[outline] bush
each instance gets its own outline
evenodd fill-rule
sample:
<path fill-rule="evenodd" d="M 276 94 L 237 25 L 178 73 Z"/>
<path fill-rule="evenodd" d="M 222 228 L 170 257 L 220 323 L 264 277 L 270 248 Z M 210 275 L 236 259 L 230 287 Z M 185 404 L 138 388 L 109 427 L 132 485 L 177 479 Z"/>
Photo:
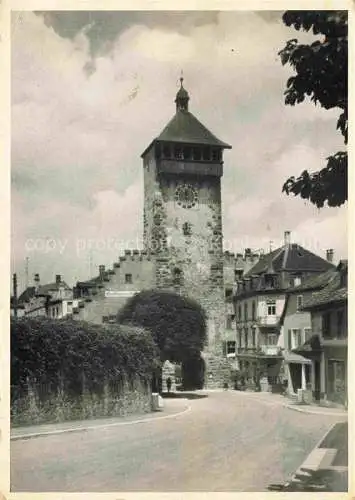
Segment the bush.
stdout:
<path fill-rule="evenodd" d="M 155 290 L 146 290 L 137 294 L 127 301 L 125 305 L 118 313 L 118 323 L 138 325 L 150 331 L 159 350 L 161 361 L 168 361 L 179 363 L 192 358 L 199 358 L 200 353 L 203 349 L 206 339 L 206 316 L 202 307 L 194 300 L 169 291 Z"/>

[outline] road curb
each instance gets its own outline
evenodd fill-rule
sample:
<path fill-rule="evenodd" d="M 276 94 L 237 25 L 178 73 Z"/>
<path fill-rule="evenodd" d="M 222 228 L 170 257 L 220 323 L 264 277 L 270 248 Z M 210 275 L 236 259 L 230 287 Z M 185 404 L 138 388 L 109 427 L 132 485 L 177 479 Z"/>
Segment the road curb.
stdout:
<path fill-rule="evenodd" d="M 125 422 L 115 422 L 104 424 L 100 424 L 91 426 L 77 427 L 73 427 L 65 429 L 59 429 L 51 431 L 45 431 L 19 435 L 10 436 L 10 441 L 26 440 L 38 437 L 46 436 L 63 434 L 68 433 L 81 432 L 99 429 L 144 423 L 163 420 L 180 416 L 190 411 L 191 407 L 187 402 L 187 400 L 180 400 L 185 402 L 186 405 L 187 406 L 180 411 L 176 413 L 143 419 L 139 419 L 131 421 Z"/>
<path fill-rule="evenodd" d="M 298 412 L 311 414 L 315 415 L 332 416 L 342 417 L 347 419 L 348 417 L 347 413 L 336 412 L 328 411 L 327 412 L 321 411 L 315 411 L 310 408 L 301 408 L 294 405 L 283 404 L 284 407 L 294 411 L 298 411 Z"/>

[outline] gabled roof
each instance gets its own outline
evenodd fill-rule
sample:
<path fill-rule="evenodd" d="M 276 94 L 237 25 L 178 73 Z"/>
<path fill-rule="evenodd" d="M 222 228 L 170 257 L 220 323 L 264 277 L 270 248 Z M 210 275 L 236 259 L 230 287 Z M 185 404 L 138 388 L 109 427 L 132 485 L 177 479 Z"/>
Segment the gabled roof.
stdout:
<path fill-rule="evenodd" d="M 40 286 L 36 295 L 50 295 L 50 292 L 54 292 L 59 290 L 59 289 L 63 287 L 67 290 L 70 290 L 70 288 L 63 280 L 59 283 L 56 282 L 43 285 Z"/>
<path fill-rule="evenodd" d="M 342 261 L 333 272 L 333 275 L 330 280 L 328 284 L 321 290 L 312 294 L 310 298 L 306 300 L 302 309 L 307 310 L 314 309 L 320 307 L 322 307 L 339 302 L 345 303 L 347 300 L 347 288 L 342 281 L 342 274 L 347 272 L 347 261 L 345 265 Z"/>
<path fill-rule="evenodd" d="M 220 140 L 205 127 L 191 112 L 179 110 L 166 126 L 156 140 L 161 141 L 177 142 L 202 145 L 217 146 L 230 149 L 230 145 Z"/>
<path fill-rule="evenodd" d="M 28 302 L 31 298 L 35 296 L 35 287 L 33 286 L 29 286 L 31 287 L 28 287 L 22 292 L 18 298 L 18 304 Z"/>
<path fill-rule="evenodd" d="M 272 267 L 276 273 L 283 271 L 295 272 L 302 271 L 320 272 L 335 268 L 331 263 L 297 244 L 289 244 L 279 248 L 263 256 L 245 275 L 248 276 L 255 274 L 259 275 L 267 272 Z"/>

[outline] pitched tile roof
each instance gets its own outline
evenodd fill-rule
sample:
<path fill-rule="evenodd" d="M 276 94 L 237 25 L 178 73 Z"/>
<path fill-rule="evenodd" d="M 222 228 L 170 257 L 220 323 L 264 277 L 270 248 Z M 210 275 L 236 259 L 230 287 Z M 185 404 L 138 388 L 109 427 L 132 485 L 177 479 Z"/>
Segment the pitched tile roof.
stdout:
<path fill-rule="evenodd" d="M 166 126 L 157 138 L 158 141 L 169 141 L 193 144 L 216 146 L 230 149 L 231 146 L 220 140 L 205 127 L 193 114 L 188 111 L 178 111 Z"/>
<path fill-rule="evenodd" d="M 288 271 L 303 271 L 322 272 L 330 269 L 334 269 L 334 266 L 326 260 L 297 244 L 291 244 L 289 245 L 285 245 L 261 257 L 259 261 L 245 274 L 250 277 L 253 273 L 258 275 L 263 274 L 272 266 L 275 272 Z"/>
<path fill-rule="evenodd" d="M 31 287 L 28 287 L 22 292 L 18 298 L 18 304 L 28 302 L 31 298 L 35 296 L 35 287 L 33 286 L 29 286 Z"/>
<path fill-rule="evenodd" d="M 299 285 L 292 287 L 288 289 L 288 293 L 296 293 L 300 292 L 305 291 L 315 290 L 323 288 L 329 284 L 332 280 L 336 278 L 337 272 L 335 268 L 332 268 L 320 274 L 315 275 L 310 277 L 303 282 Z"/>
<path fill-rule="evenodd" d="M 347 272 L 347 262 L 340 262 L 339 266 L 335 269 L 333 275 L 326 286 L 321 290 L 312 294 L 312 296 L 305 301 L 302 309 L 307 310 L 313 309 L 319 307 L 338 302 L 346 302 L 348 293 L 347 292 L 347 286 L 344 286 L 342 279 L 342 275 Z"/>

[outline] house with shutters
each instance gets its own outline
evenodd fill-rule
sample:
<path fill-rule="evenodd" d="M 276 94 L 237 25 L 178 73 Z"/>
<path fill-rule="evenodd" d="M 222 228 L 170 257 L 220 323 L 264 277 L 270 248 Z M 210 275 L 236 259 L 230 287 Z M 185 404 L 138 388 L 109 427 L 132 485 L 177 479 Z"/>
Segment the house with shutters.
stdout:
<path fill-rule="evenodd" d="M 286 231 L 283 246 L 263 256 L 259 260 L 237 283 L 236 291 L 234 295 L 234 306 L 236 321 L 236 357 L 238 361 L 238 368 L 243 375 L 248 387 L 265 391 L 279 390 L 286 376 L 284 370 L 283 344 L 284 340 L 283 331 L 281 323 L 285 307 L 287 292 L 290 288 L 303 283 L 307 279 L 318 275 L 334 267 L 332 263 L 297 244 L 291 243 L 290 232 Z"/>
<path fill-rule="evenodd" d="M 287 290 L 284 310 L 280 322 L 283 338 L 283 350 L 285 378 L 287 379 L 287 393 L 292 398 L 296 396 L 299 389 L 306 390 L 309 384 L 311 384 L 314 377 L 312 366 L 312 362 L 309 358 L 296 353 L 297 349 L 310 340 L 312 336 L 312 332 L 311 315 L 310 311 L 304 309 L 304 305 L 315 293 L 320 291 L 327 286 L 337 273 L 336 267 L 334 266 L 323 273 L 318 274 L 307 279 L 302 283 L 292 287 Z M 328 253 L 328 260 L 331 260 L 331 255 Z"/>
<path fill-rule="evenodd" d="M 347 406 L 347 398 L 348 390 L 347 373 L 348 365 L 347 361 L 348 349 L 348 312 L 347 305 L 348 285 L 347 281 L 348 275 L 348 264 L 346 260 L 341 260 L 329 279 L 328 284 L 319 291 L 313 292 L 311 296 L 304 300 L 303 311 L 309 313 L 311 317 L 311 337 L 293 351 L 305 358 L 309 359 L 311 363 L 311 372 L 310 383 L 314 400 L 324 404 Z"/>

